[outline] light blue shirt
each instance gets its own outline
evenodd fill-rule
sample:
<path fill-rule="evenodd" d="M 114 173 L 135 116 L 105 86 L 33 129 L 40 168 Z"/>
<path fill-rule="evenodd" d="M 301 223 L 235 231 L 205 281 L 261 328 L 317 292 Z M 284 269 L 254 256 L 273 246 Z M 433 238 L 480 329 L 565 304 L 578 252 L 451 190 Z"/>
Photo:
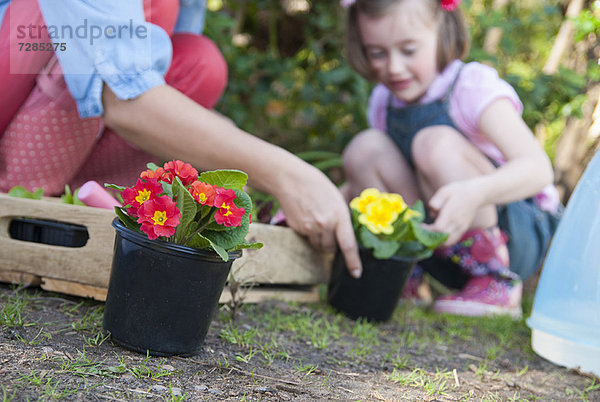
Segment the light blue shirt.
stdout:
<path fill-rule="evenodd" d="M 172 45 L 167 33 L 161 28 L 145 21 L 142 0 L 39 0 L 45 26 L 38 27 L 32 25 L 15 27 L 19 42 L 39 42 L 39 31 L 47 28 L 56 49 L 56 54 L 61 65 L 68 88 L 76 102 L 81 118 L 101 116 L 103 113 L 101 97 L 103 82 L 121 99 L 135 98 L 152 88 L 164 84 L 164 76 L 170 64 L 172 55 Z M 200 34 L 204 28 L 206 0 L 180 0 L 180 10 L 175 31 Z M 11 0 L 0 0 L 0 17 L 3 24 L 8 22 L 4 20 L 4 15 Z"/>

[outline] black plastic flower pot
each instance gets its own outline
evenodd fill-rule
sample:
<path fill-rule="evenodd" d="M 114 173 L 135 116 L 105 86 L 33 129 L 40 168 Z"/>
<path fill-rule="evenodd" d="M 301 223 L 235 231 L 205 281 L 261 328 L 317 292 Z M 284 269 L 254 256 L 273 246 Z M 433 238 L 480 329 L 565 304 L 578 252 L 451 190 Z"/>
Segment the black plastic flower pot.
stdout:
<path fill-rule="evenodd" d="M 241 251 L 229 253 L 229 261 L 225 262 L 215 253 L 182 246 L 158 240 L 150 240 L 143 234 L 127 228 L 116 218 L 113 222 L 116 232 L 113 261 L 104 315 L 103 326 L 110 334 L 114 342 L 134 351 L 160 356 L 181 355 L 193 355 L 203 343 L 211 322 L 234 259 L 241 256 Z"/>
<path fill-rule="evenodd" d="M 364 318 L 369 321 L 382 322 L 390 319 L 398 302 L 404 286 L 417 260 L 396 256 L 386 260 L 376 259 L 369 249 L 359 248 L 360 255 L 363 267 L 362 277 L 356 279 L 349 275 L 343 256 L 339 250 L 334 259 L 328 289 L 328 303 L 352 319 Z"/>

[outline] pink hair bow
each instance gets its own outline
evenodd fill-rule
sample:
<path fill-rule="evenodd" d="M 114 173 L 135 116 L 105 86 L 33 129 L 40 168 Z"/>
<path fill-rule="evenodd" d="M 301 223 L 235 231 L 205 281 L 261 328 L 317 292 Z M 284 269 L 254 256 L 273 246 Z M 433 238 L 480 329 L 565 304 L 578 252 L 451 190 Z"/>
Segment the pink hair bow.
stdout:
<path fill-rule="evenodd" d="M 455 10 L 458 6 L 460 2 L 460 0 L 441 0 L 441 5 L 444 10 L 450 12 Z"/>
<path fill-rule="evenodd" d="M 341 0 L 340 3 L 342 7 L 347 8 L 354 4 L 356 0 Z"/>

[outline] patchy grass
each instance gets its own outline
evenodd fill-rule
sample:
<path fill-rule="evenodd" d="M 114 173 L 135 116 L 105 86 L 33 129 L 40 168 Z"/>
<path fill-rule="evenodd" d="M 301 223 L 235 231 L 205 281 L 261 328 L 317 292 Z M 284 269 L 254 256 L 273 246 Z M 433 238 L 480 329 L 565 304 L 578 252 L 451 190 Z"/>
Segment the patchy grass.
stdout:
<path fill-rule="evenodd" d="M 0 394 L 2 401 L 50 399 L 116 399 L 120 400 L 153 399 L 173 401 L 194 400 L 387 400 L 391 399 L 492 400 L 572 399 L 579 400 L 600 400 L 600 382 L 596 379 L 554 366 L 534 354 L 530 347 L 530 332 L 523 321 L 505 317 L 473 318 L 434 314 L 428 309 L 401 303 L 389 323 L 375 324 L 362 320 L 352 321 L 337 313 L 324 303 L 306 305 L 273 301 L 255 305 L 239 305 L 235 321 L 229 312 L 221 311 L 215 317 L 202 350 L 190 358 L 159 358 L 131 352 L 113 344 L 102 329 L 103 304 L 67 296 L 0 285 Z"/>
<path fill-rule="evenodd" d="M 13 294 L 9 296 L 3 296 L 0 300 L 2 301 L 2 305 L 0 309 L 0 325 L 5 327 L 12 328 L 23 327 L 27 325 L 35 325 L 32 323 L 27 323 L 25 319 L 27 315 L 27 306 L 29 305 L 31 296 L 26 292 L 20 292 L 17 287 L 12 286 Z"/>

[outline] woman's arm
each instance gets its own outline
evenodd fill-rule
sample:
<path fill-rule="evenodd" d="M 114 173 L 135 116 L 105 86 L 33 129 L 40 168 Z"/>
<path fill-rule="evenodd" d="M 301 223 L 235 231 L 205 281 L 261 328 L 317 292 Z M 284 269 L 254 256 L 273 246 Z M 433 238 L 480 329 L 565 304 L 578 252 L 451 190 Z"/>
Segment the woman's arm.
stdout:
<path fill-rule="evenodd" d="M 337 241 L 345 256 L 349 269 L 360 276 L 361 266 L 348 208 L 341 194 L 332 182 L 320 171 L 281 148 L 268 143 L 241 130 L 225 119 L 200 106 L 172 87 L 162 85 L 149 90 L 136 99 L 122 100 L 116 97 L 108 87 L 104 86 L 102 98 L 105 112 L 104 117 L 105 123 L 127 140 L 147 152 L 164 159 L 182 159 L 199 169 L 237 168 L 248 173 L 251 185 L 276 197 L 281 204 L 289 225 L 295 230 L 307 236 L 313 245 L 328 250 L 333 250 Z"/>

